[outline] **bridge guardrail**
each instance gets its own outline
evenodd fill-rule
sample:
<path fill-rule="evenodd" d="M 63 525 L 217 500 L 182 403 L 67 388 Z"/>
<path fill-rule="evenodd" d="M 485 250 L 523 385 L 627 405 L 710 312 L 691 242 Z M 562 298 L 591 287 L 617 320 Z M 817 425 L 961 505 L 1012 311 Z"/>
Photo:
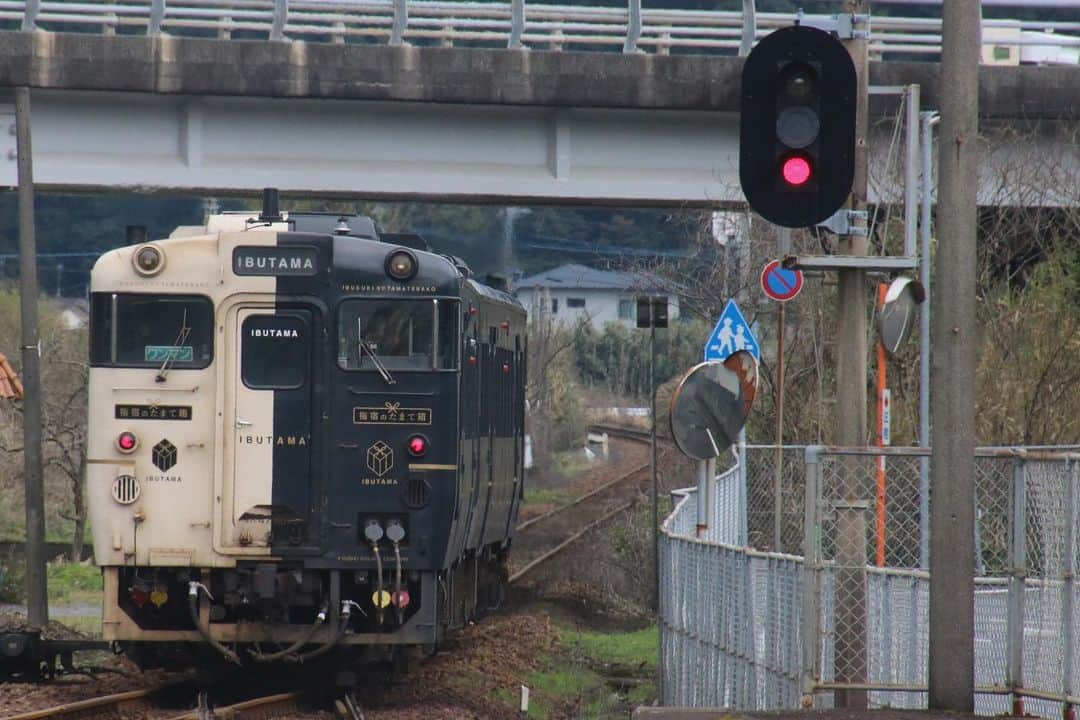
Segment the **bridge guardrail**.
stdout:
<path fill-rule="evenodd" d="M 775 504 L 765 470 L 775 458 L 774 447 L 751 447 L 746 451 L 748 538 L 723 523 L 739 523 L 740 470 L 736 465 L 719 475 L 714 501 L 715 526 L 704 538 L 695 537 L 697 492 L 687 492 L 663 526 L 660 614 L 664 703 L 755 709 L 794 708 L 811 697 L 816 707 L 829 707 L 833 690 L 867 690 L 872 706 L 925 708 L 927 686 L 929 574 L 920 567 L 925 531 L 919 461 L 929 453 L 923 448 L 808 448 L 803 462 L 784 462 L 797 470 L 783 480 L 784 503 Z M 1080 617 L 1080 603 L 1074 578 L 1080 562 L 1080 453 L 1037 449 L 984 448 L 976 454 L 976 710 L 984 714 L 1004 714 L 1019 705 L 1038 716 L 1057 717 L 1080 701 L 1076 630 Z M 784 527 L 795 525 L 792 498 L 802 492 L 803 536 L 799 555 L 764 552 L 745 542 L 773 542 L 773 509 L 781 508 Z M 887 498 L 878 505 L 878 460 L 886 457 Z M 863 544 L 839 541 L 844 537 L 864 537 Z M 879 546 L 885 563 L 875 563 Z"/>
<path fill-rule="evenodd" d="M 0 0 L 0 27 L 5 29 L 86 31 L 103 33 L 192 34 L 223 38 L 237 36 L 275 40 L 297 39 L 334 42 L 385 42 L 392 45 L 407 43 L 451 46 L 460 43 L 555 50 L 572 49 L 610 49 L 628 52 L 736 53 L 745 29 L 742 12 L 643 8 L 640 0 L 627 0 L 626 7 L 557 5 L 511 0 L 503 2 L 450 2 L 443 0 L 125 0 L 98 3 L 51 0 Z M 870 29 L 869 53 L 882 58 L 940 55 L 941 19 L 873 16 Z M 1080 47 L 1080 30 L 1079 22 L 1019 21 L 986 19 L 984 45 Z M 756 13 L 756 39 L 794 21 L 794 14 Z M 803 17 L 808 24 L 831 16 L 810 14 Z M 1044 3 L 1048 7 L 1061 7 L 1061 1 Z"/>

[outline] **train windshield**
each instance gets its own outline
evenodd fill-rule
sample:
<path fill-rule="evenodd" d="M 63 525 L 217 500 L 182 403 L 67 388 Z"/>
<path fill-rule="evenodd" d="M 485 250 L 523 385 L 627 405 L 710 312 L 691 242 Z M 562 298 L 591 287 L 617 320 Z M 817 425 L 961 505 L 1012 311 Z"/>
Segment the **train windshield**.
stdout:
<path fill-rule="evenodd" d="M 211 363 L 213 351 L 213 304 L 208 298 L 199 296 L 104 293 L 93 293 L 91 300 L 91 364 L 98 366 L 192 369 L 205 368 Z"/>
<path fill-rule="evenodd" d="M 338 315 L 338 364 L 345 370 L 378 370 L 377 362 L 386 370 L 452 370 L 458 367 L 458 302 L 449 300 L 362 299 L 345 301 L 341 304 Z"/>

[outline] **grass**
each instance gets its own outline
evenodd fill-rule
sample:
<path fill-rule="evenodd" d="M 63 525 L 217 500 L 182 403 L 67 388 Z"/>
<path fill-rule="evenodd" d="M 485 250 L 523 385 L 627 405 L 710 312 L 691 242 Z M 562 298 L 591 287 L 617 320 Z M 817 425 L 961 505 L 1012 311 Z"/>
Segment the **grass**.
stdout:
<path fill-rule="evenodd" d="M 85 565 L 77 563 L 56 563 L 48 565 L 47 576 L 49 599 L 50 603 L 60 603 L 71 604 L 76 603 L 99 604 L 103 588 L 101 569 L 93 565 Z"/>
<path fill-rule="evenodd" d="M 567 488 L 548 488 L 526 487 L 525 492 L 524 502 L 528 504 L 541 504 L 545 505 L 549 504 L 560 506 L 568 503 L 573 499 L 571 494 Z"/>
<path fill-rule="evenodd" d="M 589 669 L 565 664 L 561 659 L 547 658 L 544 663 L 549 669 L 531 674 L 525 683 L 530 689 L 530 706 L 527 717 L 543 720 L 554 717 L 562 717 L 568 707 L 577 707 L 576 718 L 599 718 L 605 716 L 604 700 L 607 693 L 603 679 Z"/>
<path fill-rule="evenodd" d="M 564 631 L 563 640 L 568 643 L 591 662 L 606 665 L 617 665 L 655 670 L 658 662 L 658 630 L 657 625 L 634 632 L 614 633 Z"/>
<path fill-rule="evenodd" d="M 605 632 L 581 631 L 565 626 L 556 631 L 559 641 L 555 653 L 540 660 L 538 669 L 527 677 L 526 684 L 530 689 L 530 707 L 527 717 L 542 720 L 558 717 L 572 717 L 584 720 L 604 720 L 627 717 L 631 706 L 648 703 L 656 697 L 655 676 L 658 654 L 657 645 L 658 631 L 656 626 L 633 632 Z M 516 688 L 501 691 L 498 696 L 509 707 L 516 709 L 519 701 Z"/>
<path fill-rule="evenodd" d="M 565 478 L 573 478 L 579 476 L 589 465 L 589 461 L 586 457 L 582 448 L 578 447 L 573 449 L 555 454 L 552 459 L 552 462 L 555 472 Z"/>

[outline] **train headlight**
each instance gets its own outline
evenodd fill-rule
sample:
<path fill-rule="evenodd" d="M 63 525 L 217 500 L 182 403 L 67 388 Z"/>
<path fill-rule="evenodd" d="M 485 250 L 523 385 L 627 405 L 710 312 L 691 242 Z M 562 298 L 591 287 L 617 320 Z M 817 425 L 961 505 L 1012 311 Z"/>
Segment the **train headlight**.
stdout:
<path fill-rule="evenodd" d="M 394 279 L 400 281 L 405 281 L 410 279 L 417 274 L 418 265 L 416 257 L 410 251 L 403 249 L 396 249 L 386 256 L 385 269 L 388 275 Z"/>
<path fill-rule="evenodd" d="M 417 457 L 425 455 L 428 449 L 428 443 L 426 438 L 422 435 L 417 434 L 410 437 L 407 444 L 407 449 L 410 455 Z"/>
<path fill-rule="evenodd" d="M 118 436 L 116 440 L 116 446 L 119 451 L 125 454 L 129 454 L 135 451 L 138 446 L 138 438 L 132 431 L 123 431 Z"/>
<path fill-rule="evenodd" d="M 153 244 L 145 244 L 136 248 L 132 256 L 133 266 L 137 273 L 145 277 L 155 276 L 164 269 L 165 263 L 165 255 L 163 250 L 159 247 Z"/>

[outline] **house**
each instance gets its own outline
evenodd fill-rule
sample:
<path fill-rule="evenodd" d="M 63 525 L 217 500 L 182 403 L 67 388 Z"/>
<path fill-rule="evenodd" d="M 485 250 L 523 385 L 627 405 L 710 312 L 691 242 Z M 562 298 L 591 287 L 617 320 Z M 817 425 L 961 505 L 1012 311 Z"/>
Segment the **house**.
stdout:
<path fill-rule="evenodd" d="M 89 318 L 89 301 L 85 299 L 80 298 L 65 304 L 60 310 L 60 318 L 65 329 L 72 330 L 79 330 L 88 328 Z"/>
<path fill-rule="evenodd" d="M 636 325 L 636 296 L 644 294 L 660 294 L 668 297 L 668 313 L 670 320 L 679 316 L 678 298 L 646 276 L 625 272 L 599 270 L 576 264 L 568 264 L 515 281 L 515 293 L 531 316 L 541 307 L 553 319 L 564 325 L 573 325 L 584 319 L 600 330 L 608 322 L 620 322 L 629 326 Z"/>

